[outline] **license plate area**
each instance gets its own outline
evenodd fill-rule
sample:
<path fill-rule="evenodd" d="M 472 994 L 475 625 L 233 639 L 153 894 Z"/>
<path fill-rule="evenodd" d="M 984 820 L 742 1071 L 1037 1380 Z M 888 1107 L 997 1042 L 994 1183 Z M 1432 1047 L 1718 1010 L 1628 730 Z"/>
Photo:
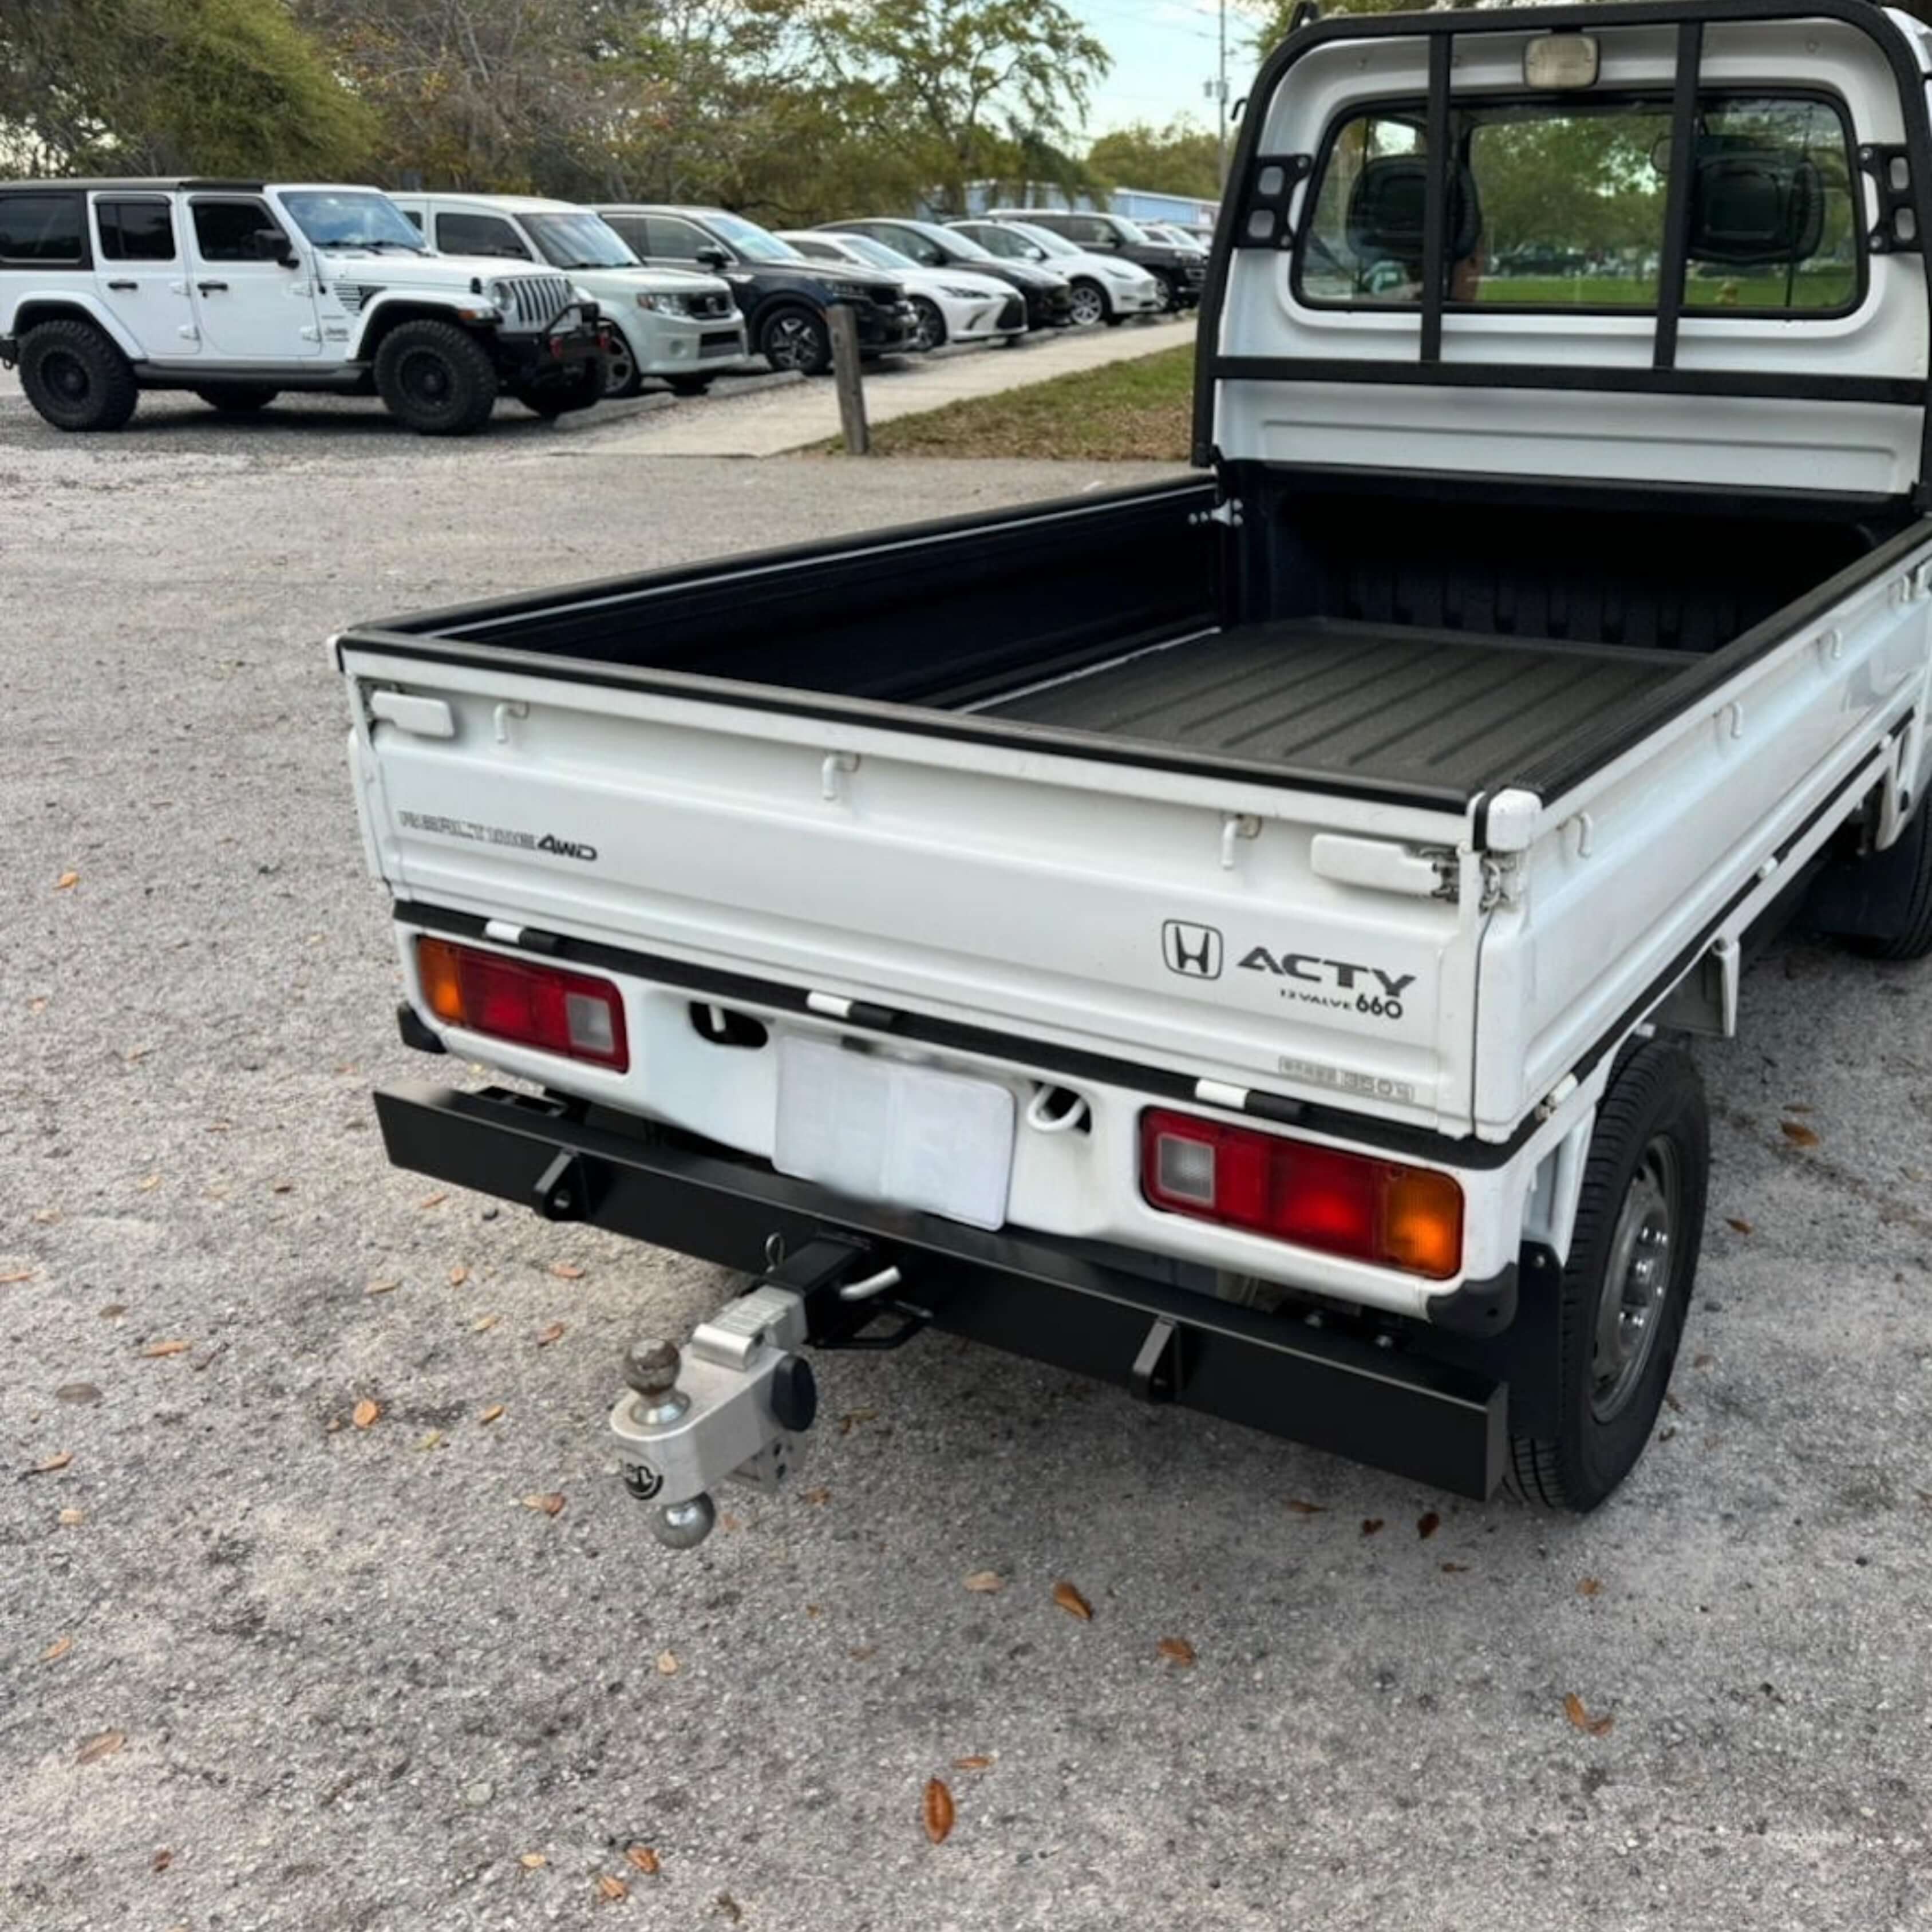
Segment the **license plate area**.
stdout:
<path fill-rule="evenodd" d="M 778 1081 L 773 1163 L 778 1171 L 856 1198 L 928 1211 L 972 1226 L 994 1230 L 1005 1222 L 1013 1159 L 1017 1107 L 1012 1091 L 1000 1084 L 847 1049 L 830 1041 L 782 1036 L 778 1043 Z"/>

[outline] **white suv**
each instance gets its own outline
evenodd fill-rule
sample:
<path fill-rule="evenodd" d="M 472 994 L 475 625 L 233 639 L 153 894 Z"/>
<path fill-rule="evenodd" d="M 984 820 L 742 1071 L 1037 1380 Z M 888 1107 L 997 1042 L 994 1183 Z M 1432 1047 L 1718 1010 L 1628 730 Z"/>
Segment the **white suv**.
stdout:
<path fill-rule="evenodd" d="M 597 309 L 561 274 L 433 254 L 387 196 L 368 187 L 142 178 L 0 183 L 0 364 L 19 367 L 24 392 L 43 418 L 63 430 L 116 430 L 133 416 L 141 389 L 188 389 L 224 412 L 254 412 L 286 389 L 377 394 L 398 419 L 424 434 L 462 434 L 481 428 L 503 392 L 546 417 L 591 406 L 602 397 L 604 377 Z"/>
<path fill-rule="evenodd" d="M 648 378 L 662 380 L 679 395 L 700 394 L 717 376 L 742 370 L 748 359 L 745 326 L 727 282 L 707 272 L 644 266 L 626 241 L 596 212 L 565 202 L 528 196 L 439 192 L 394 194 L 392 199 L 436 249 L 448 254 L 544 263 L 570 275 L 577 286 L 597 301 L 606 328 L 607 397 L 614 399 L 634 395 Z"/>

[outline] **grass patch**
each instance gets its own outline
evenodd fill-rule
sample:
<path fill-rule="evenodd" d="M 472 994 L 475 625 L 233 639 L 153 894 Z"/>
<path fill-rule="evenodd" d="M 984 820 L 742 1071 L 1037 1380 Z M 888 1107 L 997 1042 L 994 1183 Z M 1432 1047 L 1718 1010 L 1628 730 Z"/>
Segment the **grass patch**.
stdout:
<path fill-rule="evenodd" d="M 956 458 L 1058 458 L 1090 460 L 1186 460 L 1190 445 L 1194 352 L 1191 344 L 1042 382 L 1002 394 L 958 402 L 874 427 L 872 446 L 876 454 Z"/>

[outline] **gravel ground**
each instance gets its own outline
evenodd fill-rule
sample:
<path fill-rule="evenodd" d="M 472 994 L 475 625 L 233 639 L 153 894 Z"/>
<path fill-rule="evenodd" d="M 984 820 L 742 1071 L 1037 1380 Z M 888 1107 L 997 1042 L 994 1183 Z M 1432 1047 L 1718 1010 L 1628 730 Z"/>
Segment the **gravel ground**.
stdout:
<path fill-rule="evenodd" d="M 1801 939 L 1752 973 L 1743 1040 L 1708 1053 L 1718 1163 L 1703 1287 L 1661 1438 L 1622 1495 L 1582 1523 L 1469 1504 L 947 1341 L 883 1361 L 829 1358 L 813 1498 L 746 1504 L 694 1558 L 662 1554 L 611 1476 L 602 1420 L 627 1340 L 691 1322 L 722 1292 L 706 1268 L 430 1188 L 384 1166 L 365 1096 L 372 1081 L 422 1073 L 390 1030 L 395 982 L 382 899 L 364 876 L 343 768 L 341 700 L 319 641 L 338 622 L 416 604 L 1086 486 L 1077 466 L 645 462 L 525 422 L 486 443 L 444 449 L 326 404 L 234 430 L 163 400 L 135 434 L 96 442 L 56 439 L 0 396 L 0 484 L 6 491 L 0 886 L 0 1325 L 14 1362 L 0 1430 L 0 1924 L 47 1928 L 785 1927 L 788 1932 L 1139 1926 L 1859 1928 L 1927 1925 L 1930 1334 L 1924 1317 L 1932 1151 L 1932 971 L 1874 968 Z M 934 1775 L 951 1784 L 958 1823 L 938 1848 L 920 1828 L 920 1791 Z M 1592 1736 L 1565 1720 L 1567 1694 L 1613 1726 Z M 1090 1622 L 1054 1606 L 1060 1578 L 1091 1600 Z"/>

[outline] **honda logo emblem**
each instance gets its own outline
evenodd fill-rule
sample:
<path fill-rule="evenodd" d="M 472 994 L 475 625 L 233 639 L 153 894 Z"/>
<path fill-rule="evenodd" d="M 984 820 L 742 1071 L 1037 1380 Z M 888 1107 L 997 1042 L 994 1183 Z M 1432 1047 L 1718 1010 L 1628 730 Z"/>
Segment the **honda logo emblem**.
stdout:
<path fill-rule="evenodd" d="M 1220 932 L 1210 927 L 1169 920 L 1164 924 L 1162 935 L 1163 957 L 1168 970 L 1175 974 L 1212 980 L 1220 978 L 1222 967 L 1222 938 Z"/>

